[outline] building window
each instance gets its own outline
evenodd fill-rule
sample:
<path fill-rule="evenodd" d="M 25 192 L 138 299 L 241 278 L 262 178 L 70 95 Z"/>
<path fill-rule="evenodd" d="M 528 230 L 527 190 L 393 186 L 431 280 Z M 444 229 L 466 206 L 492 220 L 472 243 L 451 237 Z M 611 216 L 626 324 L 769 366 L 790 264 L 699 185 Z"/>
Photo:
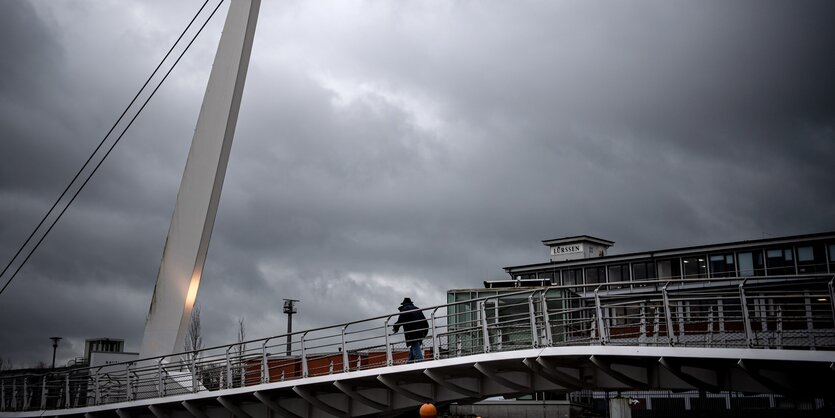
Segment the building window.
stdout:
<path fill-rule="evenodd" d="M 585 283 L 588 284 L 606 283 L 605 268 L 601 266 L 596 267 L 589 267 L 585 269 Z"/>
<path fill-rule="evenodd" d="M 796 248 L 797 254 L 797 260 L 798 274 L 802 274 L 823 273 L 827 272 L 827 266 L 825 262 L 824 246 L 821 244 L 814 244 L 808 246 L 798 247 Z"/>
<path fill-rule="evenodd" d="M 681 277 L 680 261 L 676 258 L 677 259 L 662 260 L 657 262 L 657 270 L 659 279 L 677 279 Z"/>
<path fill-rule="evenodd" d="M 632 280 L 635 282 L 644 281 L 656 278 L 655 269 L 655 263 L 651 261 L 646 262 L 637 262 L 632 264 Z M 637 283 L 636 286 L 646 286 L 646 283 Z"/>
<path fill-rule="evenodd" d="M 710 270 L 711 277 L 732 277 L 736 276 L 734 258 L 733 254 L 720 254 L 718 255 L 713 255 L 709 256 Z"/>
<path fill-rule="evenodd" d="M 628 282 L 630 280 L 629 273 L 629 269 L 628 265 L 624 264 L 625 265 L 618 265 L 608 266 L 608 283 Z M 624 284 L 619 284 L 609 287 L 612 289 L 622 288 Z"/>
<path fill-rule="evenodd" d="M 763 269 L 763 257 L 761 251 L 754 251 L 752 252 L 741 252 L 737 254 L 739 266 L 739 275 L 743 277 L 762 276 L 764 272 Z"/>
<path fill-rule="evenodd" d="M 775 249 L 768 249 L 766 253 L 767 275 L 785 275 L 796 274 L 794 267 L 794 260 L 792 248 L 777 248 Z"/>
<path fill-rule="evenodd" d="M 696 278 L 705 278 L 707 270 L 706 260 L 705 256 L 697 256 L 695 257 L 691 257 L 683 258 L 682 262 L 684 266 L 684 274 L 685 278 L 691 279 Z"/>
<path fill-rule="evenodd" d="M 829 256 L 829 260 L 830 268 L 829 272 L 835 272 L 835 244 L 829 244 L 828 246 Z"/>
<path fill-rule="evenodd" d="M 582 269 L 568 269 L 566 270 L 562 270 L 562 275 L 563 285 L 568 286 L 574 286 L 583 283 Z"/>

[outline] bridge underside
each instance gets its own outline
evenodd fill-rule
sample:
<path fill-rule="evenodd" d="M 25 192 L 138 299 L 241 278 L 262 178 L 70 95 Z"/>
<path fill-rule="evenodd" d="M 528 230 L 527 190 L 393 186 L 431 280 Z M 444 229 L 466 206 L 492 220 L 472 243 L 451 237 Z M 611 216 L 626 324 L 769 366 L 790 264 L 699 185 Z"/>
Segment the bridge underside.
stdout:
<path fill-rule="evenodd" d="M 422 403 L 471 402 L 493 396 L 523 394 L 541 391 L 569 392 L 583 389 L 606 390 L 704 390 L 709 392 L 734 391 L 749 393 L 773 393 L 795 398 L 833 398 L 835 353 L 822 351 L 764 350 L 708 348 L 586 346 L 582 347 L 557 347 L 486 354 L 330 375 L 223 390 L 64 410 L 0 413 L 0 417 L 23 416 L 147 417 L 151 418 L 206 417 L 268 417 L 272 416 L 307 417 L 391 415 L 413 409 Z"/>

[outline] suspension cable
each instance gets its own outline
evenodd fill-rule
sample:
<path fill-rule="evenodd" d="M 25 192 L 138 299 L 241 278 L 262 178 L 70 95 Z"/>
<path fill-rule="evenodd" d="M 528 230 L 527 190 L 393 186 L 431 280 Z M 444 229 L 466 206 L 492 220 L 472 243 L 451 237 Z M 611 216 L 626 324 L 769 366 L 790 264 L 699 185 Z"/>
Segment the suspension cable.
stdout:
<path fill-rule="evenodd" d="M 14 271 L 0 290 L 0 296 L 5 291 L 21 269 L 50 232 L 89 181 L 135 121 L 158 90 L 215 14 L 225 0 L 221 0 L 188 43 L 175 61 L 147 98 L 103 156 L 89 174 L 87 174 L 83 182 L 60 212 L 50 224 L 45 232 L 28 252 L 26 256 Z M 149 83 L 205 7 L 209 0 L 206 0 L 142 86 L 104 137 L 73 178 L 43 217 L 39 223 L 0 273 L 1 278 L 37 233 L 89 164 L 95 157 L 111 134 L 146 88 Z"/>

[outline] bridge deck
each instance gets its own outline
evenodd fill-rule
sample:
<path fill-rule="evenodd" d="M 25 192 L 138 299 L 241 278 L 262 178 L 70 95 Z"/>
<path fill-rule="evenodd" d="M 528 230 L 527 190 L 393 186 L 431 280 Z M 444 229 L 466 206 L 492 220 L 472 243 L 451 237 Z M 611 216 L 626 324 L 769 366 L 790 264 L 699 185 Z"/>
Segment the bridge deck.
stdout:
<path fill-rule="evenodd" d="M 427 401 L 443 402 L 476 400 L 491 396 L 548 391 L 665 389 L 777 393 L 797 397 L 830 397 L 835 378 L 835 332 L 831 276 L 761 280 L 729 280 L 695 283 L 652 283 L 633 289 L 570 289 L 563 287 L 534 288 L 424 309 L 429 322 L 425 362 L 405 364 L 406 349 L 401 336 L 389 333 L 397 314 L 293 333 L 288 354 L 285 335 L 95 368 L 80 368 L 39 375 L 0 377 L 0 417 L 105 414 L 123 416 L 212 416 L 216 415 L 257 416 L 271 410 L 281 416 L 355 416 L 393 412 Z"/>

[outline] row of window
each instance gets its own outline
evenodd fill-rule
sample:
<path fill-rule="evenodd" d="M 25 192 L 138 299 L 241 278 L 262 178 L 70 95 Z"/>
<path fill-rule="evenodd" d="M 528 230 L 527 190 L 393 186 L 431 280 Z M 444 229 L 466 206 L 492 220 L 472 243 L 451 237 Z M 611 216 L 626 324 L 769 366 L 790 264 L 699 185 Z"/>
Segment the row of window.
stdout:
<path fill-rule="evenodd" d="M 574 285 L 611 283 L 660 279 L 678 279 L 769 276 L 809 274 L 835 272 L 835 244 L 819 242 L 785 246 L 691 255 L 664 259 L 653 259 L 624 263 L 547 270 L 516 277 L 523 279 L 550 279 L 553 284 Z"/>

